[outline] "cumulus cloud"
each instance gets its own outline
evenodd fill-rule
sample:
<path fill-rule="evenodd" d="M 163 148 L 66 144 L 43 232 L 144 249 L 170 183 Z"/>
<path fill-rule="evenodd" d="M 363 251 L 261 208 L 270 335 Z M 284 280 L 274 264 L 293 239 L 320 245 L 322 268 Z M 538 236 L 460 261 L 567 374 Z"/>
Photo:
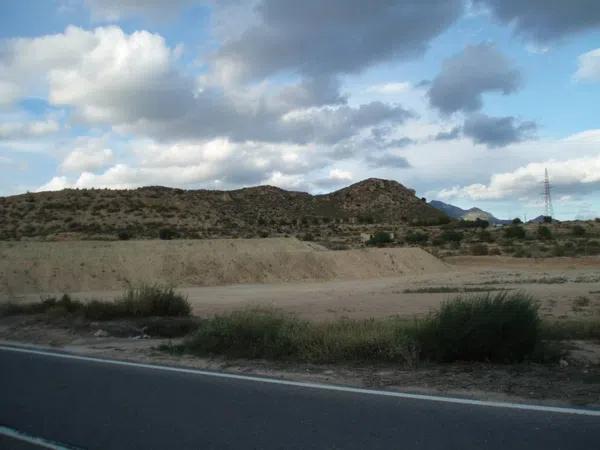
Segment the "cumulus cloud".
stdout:
<path fill-rule="evenodd" d="M 516 91 L 520 84 L 520 74 L 511 61 L 508 59 L 491 44 L 480 44 L 468 46 L 458 54 L 444 61 L 441 71 L 432 81 L 428 91 L 428 95 L 431 105 L 437 108 L 444 113 L 452 113 L 458 111 L 466 112 L 479 110 L 482 106 L 482 94 L 489 92 L 499 92 L 506 95 Z"/>
<path fill-rule="evenodd" d="M 85 137 L 79 137 L 76 141 L 74 149 L 68 154 L 60 165 L 60 169 L 64 172 L 75 173 L 87 171 L 94 171 L 103 168 L 113 161 L 114 157 L 113 150 L 107 147 L 107 142 L 105 138 Z"/>
<path fill-rule="evenodd" d="M 293 177 L 303 177 L 304 174 L 328 165 L 329 161 L 321 151 L 308 149 L 304 146 L 280 144 L 269 144 L 254 142 L 237 143 L 224 139 L 204 141 L 181 141 L 169 144 L 148 140 L 132 141 L 131 146 L 133 159 L 129 164 L 118 163 L 97 174 L 91 170 L 106 166 L 113 156 L 103 149 L 100 139 L 66 158 L 73 163 L 62 169 L 71 169 L 72 175 L 57 176 L 40 188 L 40 190 L 60 189 L 66 187 L 85 188 L 89 187 L 130 188 L 152 184 L 191 187 L 217 183 L 222 186 L 245 186 L 265 183 L 276 175 L 289 179 Z M 90 147 L 96 147 L 96 151 L 90 151 Z"/>
<path fill-rule="evenodd" d="M 318 76 L 358 72 L 373 64 L 395 57 L 400 58 L 412 57 L 421 54 L 427 48 L 429 41 L 446 29 L 462 14 L 463 0 L 377 0 L 366 2 L 359 0 L 331 0 L 325 3 L 319 0 L 261 0 L 255 8 L 258 23 L 252 24 L 236 38 L 225 41 L 215 56 L 216 76 L 221 79 L 243 78 L 260 79 L 277 72 L 289 72 L 312 76 Z"/>
<path fill-rule="evenodd" d="M 484 114 L 477 113 L 470 116 L 466 119 L 463 128 L 464 135 L 472 138 L 474 142 L 487 145 L 489 147 L 500 147 L 532 138 L 537 127 L 535 123 L 530 121 L 524 121 L 520 122 L 515 118 L 511 116 L 505 117 L 491 117 Z"/>
<path fill-rule="evenodd" d="M 93 32 L 71 26 L 63 33 L 34 38 L 22 38 L 3 41 L 0 54 L 1 82 L 19 84 L 22 92 L 27 92 L 30 84 L 47 85 L 49 102 L 54 105 L 73 107 L 80 118 L 89 122 L 112 122 L 168 118 L 185 110 L 192 102 L 193 82 L 180 75 L 173 67 L 179 50 L 169 48 L 161 36 L 144 31 L 135 32 L 127 36 L 119 27 L 96 28 Z"/>
<path fill-rule="evenodd" d="M 575 79 L 583 81 L 600 81 L 600 48 L 599 48 L 583 54 L 578 57 L 578 68 L 575 74 Z"/>
<path fill-rule="evenodd" d="M 475 4 L 484 5 L 502 22 L 514 25 L 516 32 L 540 42 L 546 42 L 560 38 L 568 34 L 589 30 L 600 26 L 600 3 L 594 0 L 473 0 Z"/>
<path fill-rule="evenodd" d="M 206 86 L 197 91 L 194 79 L 181 73 L 176 67 L 179 51 L 168 47 L 161 36 L 143 31 L 127 34 L 117 27 L 100 27 L 91 32 L 70 26 L 64 33 L 36 38 L 5 41 L 5 51 L 0 54 L 0 64 L 7 69 L 0 77 L 15 80 L 37 77 L 38 83 L 47 83 L 48 97 L 52 105 L 71 106 L 79 119 L 91 124 L 107 124 L 122 132 L 140 134 L 164 140 L 209 139 L 224 137 L 238 141 L 255 141 L 309 143 L 332 143 L 348 137 L 364 128 L 387 122 L 400 123 L 413 115 L 399 105 L 372 102 L 357 106 L 347 106 L 345 97 L 339 94 L 339 80 L 331 75 L 305 78 L 298 83 L 272 89 L 268 83 L 251 88 L 224 89 L 218 86 Z"/>
<path fill-rule="evenodd" d="M 553 189 L 558 193 L 580 192 L 597 190 L 600 186 L 600 154 L 597 155 L 567 160 L 551 160 L 543 162 L 533 162 L 510 172 L 494 174 L 487 185 L 478 183 L 465 186 L 460 186 L 444 189 L 439 192 L 439 197 L 443 199 L 461 198 L 473 200 L 492 200 L 535 196 L 539 198 L 544 178 L 544 170 L 548 169 L 552 181 Z"/>
<path fill-rule="evenodd" d="M 35 120 L 27 122 L 19 121 L 8 121 L 0 124 L 0 141 L 5 140 L 26 139 L 40 137 L 57 132 L 60 128 L 60 124 L 56 121 L 52 119 L 40 121 Z"/>

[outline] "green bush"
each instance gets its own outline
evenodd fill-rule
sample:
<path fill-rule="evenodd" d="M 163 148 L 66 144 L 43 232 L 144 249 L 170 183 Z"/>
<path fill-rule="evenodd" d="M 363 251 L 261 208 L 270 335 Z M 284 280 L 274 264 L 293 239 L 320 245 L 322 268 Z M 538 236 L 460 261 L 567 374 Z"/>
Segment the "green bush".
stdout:
<path fill-rule="evenodd" d="M 409 244 L 426 244 L 429 239 L 429 238 L 428 234 L 419 232 L 413 232 L 411 231 L 405 235 L 405 241 Z"/>
<path fill-rule="evenodd" d="M 452 230 L 445 230 L 440 236 L 441 239 L 446 242 L 460 242 L 464 237 L 463 233 Z"/>
<path fill-rule="evenodd" d="M 130 233 L 126 230 L 122 230 L 118 232 L 118 236 L 119 240 L 129 240 L 131 237 Z"/>
<path fill-rule="evenodd" d="M 551 231 L 547 226 L 539 225 L 537 229 L 537 235 L 538 239 L 545 240 L 549 240 L 553 238 L 552 232 Z"/>
<path fill-rule="evenodd" d="M 50 313 L 54 314 L 67 313 L 73 313 L 79 311 L 84 306 L 81 302 L 72 300 L 72 299 L 68 294 L 64 294 L 58 299 L 55 297 L 50 297 L 42 298 L 40 302 L 32 303 L 14 303 L 10 302 L 0 305 L 0 316 L 35 314 Z"/>
<path fill-rule="evenodd" d="M 0 306 L 0 316 L 23 314 L 39 314 L 46 313 L 54 315 L 80 315 L 90 320 L 112 320 L 116 319 L 158 316 L 190 316 L 191 308 L 187 299 L 170 288 L 153 285 L 144 285 L 140 287 L 128 289 L 122 297 L 112 301 L 93 300 L 87 303 L 74 300 L 67 294 L 58 299 L 54 297 L 46 298 L 37 303 L 18 304 L 14 303 L 7 303 Z"/>
<path fill-rule="evenodd" d="M 296 336 L 309 324 L 272 309 L 248 309 L 214 317 L 201 325 L 198 329 L 187 341 L 185 345 L 187 350 L 197 354 L 206 355 L 218 354 L 230 357 L 261 358 L 278 359 L 299 354 L 299 342 Z"/>
<path fill-rule="evenodd" d="M 159 230 L 159 238 L 162 240 L 170 240 L 176 237 L 177 233 L 173 230 L 168 228 L 164 228 Z"/>
<path fill-rule="evenodd" d="M 516 225 L 521 224 L 523 223 L 521 219 L 517 217 L 512 220 L 512 224 Z"/>
<path fill-rule="evenodd" d="M 458 297 L 443 304 L 438 312 L 433 314 L 419 325 L 418 341 L 421 346 L 421 354 L 426 358 L 444 362 L 461 360 L 466 361 L 483 361 L 506 362 L 522 361 L 533 352 L 539 339 L 539 324 L 538 307 L 529 296 L 521 292 L 516 293 L 498 292 L 500 293 L 465 297 Z"/>
<path fill-rule="evenodd" d="M 520 226 L 516 225 L 512 225 L 504 228 L 504 234 L 506 238 L 511 239 L 521 239 L 525 238 L 526 234 L 526 232 L 524 228 Z"/>
<path fill-rule="evenodd" d="M 124 317 L 172 316 L 189 316 L 191 312 L 191 307 L 186 297 L 179 294 L 172 288 L 155 285 L 143 285 L 139 287 L 129 288 L 122 298 L 117 299 L 114 303 L 118 309 L 122 309 Z"/>
<path fill-rule="evenodd" d="M 391 236 L 388 232 L 379 231 L 374 233 L 366 243 L 367 245 L 372 246 L 382 246 L 386 244 L 394 242 Z"/>
<path fill-rule="evenodd" d="M 586 235 L 586 231 L 584 227 L 580 225 L 574 225 L 571 230 L 573 235 L 574 236 L 578 237 L 582 237 Z"/>

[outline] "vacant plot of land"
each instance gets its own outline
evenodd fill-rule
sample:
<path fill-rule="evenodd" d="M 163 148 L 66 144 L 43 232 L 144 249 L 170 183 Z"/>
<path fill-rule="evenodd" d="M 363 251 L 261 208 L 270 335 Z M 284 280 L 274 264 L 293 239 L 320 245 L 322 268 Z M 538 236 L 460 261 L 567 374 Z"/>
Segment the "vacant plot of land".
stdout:
<path fill-rule="evenodd" d="M 532 259 L 487 256 L 449 258 L 446 263 L 417 248 L 407 248 L 330 251 L 313 244 L 282 238 L 281 239 L 99 242 L 58 242 L 54 243 L 20 242 L 0 244 L 0 300 L 37 301 L 41 295 L 68 292 L 78 299 L 113 299 L 129 284 L 166 283 L 176 287 L 188 296 L 195 315 L 210 315 L 248 306 L 265 305 L 274 306 L 312 320 L 326 320 L 343 316 L 358 318 L 398 315 L 409 317 L 425 314 L 456 293 L 506 289 L 527 291 L 541 301 L 541 316 L 545 318 L 561 318 L 594 319 L 600 316 L 600 257 Z"/>
<path fill-rule="evenodd" d="M 245 283 L 276 283 L 305 280 L 366 279 L 403 276 L 407 274 L 435 273 L 447 270 L 446 264 L 419 248 L 368 249 L 340 251 L 330 251 L 316 245 L 289 238 L 270 239 L 246 239 L 106 242 L 0 242 L 0 296 L 17 296 L 25 294 L 72 292 L 103 290 L 120 290 L 130 285 L 161 283 L 179 287 L 223 285 Z"/>

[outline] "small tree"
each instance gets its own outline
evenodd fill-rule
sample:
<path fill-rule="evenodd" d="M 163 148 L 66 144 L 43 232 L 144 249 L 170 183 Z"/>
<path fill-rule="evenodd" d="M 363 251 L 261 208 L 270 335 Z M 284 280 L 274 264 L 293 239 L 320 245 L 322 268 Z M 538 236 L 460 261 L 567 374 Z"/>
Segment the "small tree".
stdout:
<path fill-rule="evenodd" d="M 546 240 L 550 240 L 553 236 L 551 231 L 548 227 L 541 225 L 537 228 L 537 233 L 538 239 Z"/>
<path fill-rule="evenodd" d="M 119 240 L 129 240 L 131 237 L 130 233 L 126 230 L 122 230 L 118 232 L 118 236 Z"/>
<path fill-rule="evenodd" d="M 460 242 L 463 238 L 464 237 L 463 233 L 458 232 L 453 230 L 446 230 L 439 236 L 446 242 Z"/>
<path fill-rule="evenodd" d="M 512 224 L 518 225 L 516 224 L 521 224 L 523 223 L 521 219 L 517 217 L 512 220 Z"/>
<path fill-rule="evenodd" d="M 504 229 L 504 233 L 506 238 L 514 238 L 521 239 L 525 238 L 526 233 L 524 228 L 520 226 L 516 225 L 511 226 Z"/>
<path fill-rule="evenodd" d="M 386 244 L 393 242 L 393 240 L 389 232 L 379 231 L 373 234 L 367 242 L 367 245 L 372 246 L 376 246 L 380 247 Z"/>
<path fill-rule="evenodd" d="M 170 240 L 176 237 L 176 233 L 172 229 L 166 228 L 160 229 L 158 237 L 162 240 Z"/>
<path fill-rule="evenodd" d="M 429 237 L 427 234 L 418 232 L 410 232 L 405 235 L 405 241 L 410 244 L 422 244 L 426 243 L 429 239 Z"/>
<path fill-rule="evenodd" d="M 475 227 L 478 227 L 484 229 L 488 227 L 489 227 L 489 221 L 478 218 L 475 221 Z"/>

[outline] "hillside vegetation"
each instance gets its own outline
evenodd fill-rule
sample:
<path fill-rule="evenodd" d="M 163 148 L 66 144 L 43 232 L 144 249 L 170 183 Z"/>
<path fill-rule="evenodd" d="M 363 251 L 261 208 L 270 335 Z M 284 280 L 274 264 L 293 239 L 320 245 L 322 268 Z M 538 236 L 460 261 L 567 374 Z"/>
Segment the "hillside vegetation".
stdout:
<path fill-rule="evenodd" d="M 47 240 L 74 239 L 184 238 L 261 237 L 304 233 L 309 240 L 312 235 L 339 234 L 336 227 L 381 224 L 437 224 L 448 220 L 445 214 L 428 205 L 411 190 L 394 181 L 377 179 L 368 179 L 332 193 L 320 195 L 289 191 L 270 186 L 263 186 L 227 191 L 173 189 L 164 187 L 144 187 L 133 190 L 69 189 L 57 192 L 30 193 L 8 197 L 0 197 L 0 240 L 15 240 L 30 238 Z"/>

